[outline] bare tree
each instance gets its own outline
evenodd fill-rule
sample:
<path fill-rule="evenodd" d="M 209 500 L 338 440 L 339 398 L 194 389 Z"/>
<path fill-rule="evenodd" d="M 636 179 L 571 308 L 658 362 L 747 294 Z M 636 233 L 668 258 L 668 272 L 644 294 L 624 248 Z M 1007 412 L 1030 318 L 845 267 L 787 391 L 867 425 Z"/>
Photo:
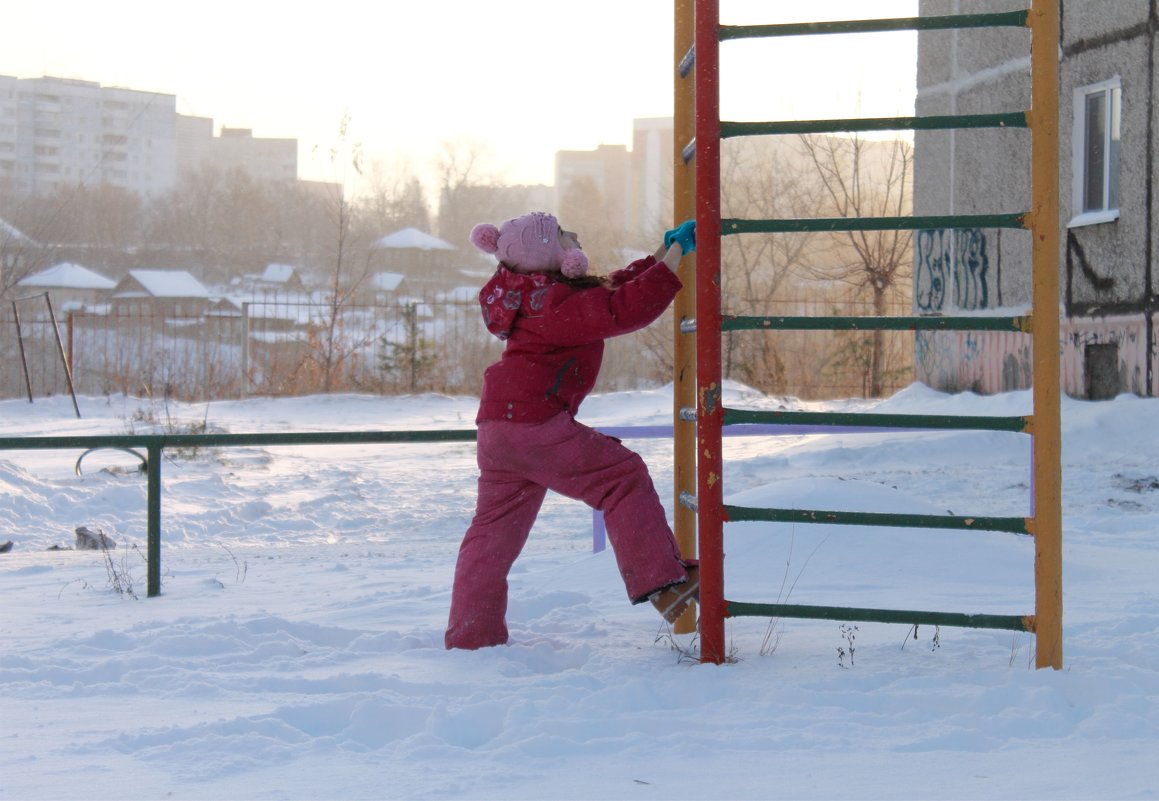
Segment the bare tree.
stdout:
<path fill-rule="evenodd" d="M 345 115 L 340 123 L 337 139 L 329 152 L 329 160 L 335 172 L 335 180 L 329 191 L 328 219 L 330 228 L 329 283 L 324 317 L 312 336 L 310 360 L 323 392 L 332 392 L 347 361 L 358 346 L 365 343 L 353 343 L 349 341 L 343 320 L 344 312 L 351 303 L 361 283 L 366 280 L 369 261 L 369 242 L 355 230 L 356 208 L 347 197 L 346 186 L 354 180 L 351 171 L 356 175 L 362 174 L 361 144 L 349 141 L 349 115 Z M 366 339 L 372 338 L 373 334 L 364 334 Z"/>
<path fill-rule="evenodd" d="M 359 205 L 366 217 L 367 224 L 381 235 L 406 227 L 413 227 L 423 231 L 431 231 L 431 215 L 422 183 L 407 164 L 389 168 L 379 162 L 373 162 L 368 172 L 367 182 L 368 188 L 360 199 Z"/>
<path fill-rule="evenodd" d="M 886 142 L 869 141 L 858 136 L 842 137 L 801 135 L 799 141 L 825 191 L 827 213 L 840 217 L 906 216 L 912 210 L 912 146 L 901 138 Z M 813 269 L 814 276 L 823 280 L 843 282 L 871 293 L 874 315 L 885 315 L 890 295 L 903 281 L 907 286 L 912 266 L 912 232 L 907 230 L 851 231 L 843 234 L 834 250 L 834 258 Z M 874 331 L 865 364 L 870 396 L 881 397 L 886 367 L 884 332 Z"/>
<path fill-rule="evenodd" d="M 590 260 L 593 271 L 609 272 L 624 266 L 625 259 L 626 237 L 621 220 L 614 219 L 603 194 L 591 178 L 580 177 L 570 183 L 560 200 L 558 217 L 562 225 L 578 234 L 584 250 Z M 656 245 L 638 245 L 641 252 L 651 252 Z"/>
<path fill-rule="evenodd" d="M 732 141 L 722 152 L 722 207 L 724 215 L 752 219 L 796 218 L 814 214 L 820 197 L 816 184 L 801 168 L 800 162 L 780 138 L 757 138 Z M 722 254 L 722 270 L 725 289 L 721 300 L 725 314 L 761 316 L 768 314 L 776 301 L 784 300 L 787 290 L 797 285 L 816 251 L 815 237 L 807 232 L 775 235 L 742 235 L 726 237 Z M 739 333 L 725 335 L 723 362 L 725 376 L 734 375 L 749 385 L 773 392 L 789 391 L 790 371 L 784 359 L 784 345 L 790 332 Z M 798 370 L 805 375 L 811 370 Z"/>
<path fill-rule="evenodd" d="M 468 237 L 472 226 L 481 220 L 494 218 L 494 210 L 487 207 L 494 193 L 490 190 L 503 184 L 489 168 L 490 151 L 486 145 L 475 141 L 458 140 L 444 142 L 435 166 L 439 181 L 438 234 L 442 239 L 465 249 L 470 247 Z"/>

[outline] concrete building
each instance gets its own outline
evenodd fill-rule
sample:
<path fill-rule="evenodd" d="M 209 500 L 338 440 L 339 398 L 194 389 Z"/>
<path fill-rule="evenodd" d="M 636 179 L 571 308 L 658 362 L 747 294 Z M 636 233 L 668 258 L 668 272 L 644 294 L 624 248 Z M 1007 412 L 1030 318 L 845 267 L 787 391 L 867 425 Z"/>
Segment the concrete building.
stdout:
<path fill-rule="evenodd" d="M 210 118 L 176 115 L 176 154 L 178 174 L 210 167 L 226 172 L 237 170 L 245 171 L 254 179 L 261 182 L 286 183 L 297 181 L 298 172 L 298 144 L 295 138 L 256 138 L 251 129 L 222 127 L 219 135 L 214 136 L 214 122 Z"/>
<path fill-rule="evenodd" d="M 1147 0 L 1096 3 L 1062 0 L 1059 103 L 1060 211 L 1063 246 L 1060 259 L 1062 328 L 1062 390 L 1075 397 L 1104 398 L 1123 392 L 1157 394 L 1154 267 L 1159 248 L 1151 189 L 1156 170 L 1155 52 L 1159 27 Z M 1020 212 L 1029 209 L 1029 135 L 1026 131 L 986 129 L 915 134 L 914 208 L 917 215 Z M 919 33 L 917 114 L 921 115 L 1023 111 L 1030 105 L 1029 32 L 1022 29 L 972 29 Z M 918 313 L 1028 308 L 1031 295 L 1030 241 L 1028 232 L 1006 230 L 924 231 L 915 237 L 914 302 Z M 965 334 L 919 334 L 916 363 L 918 379 L 941 389 L 993 392 L 1029 387 L 1032 355 L 1027 335 L 987 333 Z M 1025 0 L 920 0 L 922 16 L 1021 10 L 1027 7 Z"/>
<path fill-rule="evenodd" d="M 633 122 L 631 149 L 622 145 L 600 145 L 592 151 L 557 151 L 555 175 L 555 208 L 559 209 L 569 191 L 578 181 L 588 182 L 599 194 L 606 204 L 602 216 L 616 225 L 629 241 L 639 241 L 670 227 L 673 199 L 673 145 L 674 125 L 672 117 L 658 118 L 636 118 Z"/>
<path fill-rule="evenodd" d="M 639 118 L 634 120 L 631 158 L 632 190 L 628 230 L 636 237 L 643 239 L 672 226 L 674 180 L 673 165 L 674 143 L 674 121 L 672 117 L 659 118 Z"/>
<path fill-rule="evenodd" d="M 604 204 L 601 216 L 610 221 L 623 221 L 626 230 L 630 220 L 631 196 L 631 155 L 625 145 L 599 145 L 595 150 L 575 151 L 560 151 L 556 152 L 555 181 L 556 207 L 561 209 L 569 192 L 580 183 L 587 183 L 598 192 Z"/>
<path fill-rule="evenodd" d="M 215 137 L 213 119 L 176 114 L 175 95 L 102 86 L 96 82 L 48 77 L 28 79 L 0 76 L 0 188 L 21 193 L 42 194 L 63 185 L 110 185 L 132 191 L 142 196 L 157 196 L 174 188 L 178 175 L 210 165 L 225 171 L 244 169 L 257 181 L 290 182 L 297 180 L 298 160 L 297 139 L 254 137 L 251 129 L 225 128 Z"/>
<path fill-rule="evenodd" d="M 42 193 L 63 185 L 114 185 L 148 196 L 167 192 L 175 183 L 175 95 L 105 86 L 89 81 L 48 77 L 28 79 L 0 76 L 0 180 L 18 192 Z"/>

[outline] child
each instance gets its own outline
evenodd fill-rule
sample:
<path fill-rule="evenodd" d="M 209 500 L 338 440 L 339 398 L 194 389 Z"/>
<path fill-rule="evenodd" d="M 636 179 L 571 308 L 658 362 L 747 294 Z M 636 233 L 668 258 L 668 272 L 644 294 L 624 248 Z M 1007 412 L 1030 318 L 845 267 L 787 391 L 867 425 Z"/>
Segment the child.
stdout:
<path fill-rule="evenodd" d="M 485 371 L 477 422 L 478 495 L 475 515 L 458 552 L 445 647 L 471 649 L 506 644 L 507 575 L 526 541 L 548 489 L 582 501 L 604 513 L 607 531 L 629 599 L 635 604 L 650 600 L 667 620 L 673 623 L 698 595 L 698 566 L 683 561 L 643 459 L 617 441 L 575 421 L 575 414 L 596 381 L 606 338 L 642 329 L 660 316 L 682 286 L 675 272 L 683 253 L 694 249 L 693 222 L 669 231 L 660 250 L 603 279 L 586 276 L 588 261 L 575 233 L 563 230 L 554 216 L 536 211 L 500 225 L 478 224 L 470 238 L 479 249 L 498 256 L 501 264 L 479 295 L 487 329 L 507 343 L 502 357 Z"/>

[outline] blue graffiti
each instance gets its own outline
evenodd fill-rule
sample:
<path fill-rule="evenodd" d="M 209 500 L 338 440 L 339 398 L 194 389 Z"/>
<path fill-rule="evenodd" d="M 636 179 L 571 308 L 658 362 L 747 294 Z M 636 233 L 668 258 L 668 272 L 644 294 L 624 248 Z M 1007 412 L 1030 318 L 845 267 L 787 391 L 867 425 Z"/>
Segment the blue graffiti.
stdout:
<path fill-rule="evenodd" d="M 979 229 L 965 229 L 957 232 L 954 270 L 955 292 L 955 304 L 958 309 L 965 310 L 988 309 L 988 271 L 989 265 L 986 235 Z"/>
<path fill-rule="evenodd" d="M 945 293 L 947 282 L 947 267 L 951 259 L 948 239 L 951 232 L 947 230 L 920 230 L 917 239 L 917 259 L 915 281 L 915 305 L 920 312 L 937 312 L 943 310 L 945 303 Z"/>
<path fill-rule="evenodd" d="M 936 229 L 919 231 L 917 236 L 914 290 L 915 305 L 918 311 L 928 313 L 952 310 L 972 310 L 988 308 L 988 280 L 989 262 L 987 236 L 981 229 Z M 952 282 L 953 296 L 947 300 L 947 289 Z"/>

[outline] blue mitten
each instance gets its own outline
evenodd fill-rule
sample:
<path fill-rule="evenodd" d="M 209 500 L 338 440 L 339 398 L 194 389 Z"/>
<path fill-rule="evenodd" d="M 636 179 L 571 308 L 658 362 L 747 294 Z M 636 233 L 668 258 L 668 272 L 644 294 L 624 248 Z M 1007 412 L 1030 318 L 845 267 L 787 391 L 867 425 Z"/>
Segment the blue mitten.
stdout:
<path fill-rule="evenodd" d="M 667 248 L 674 242 L 680 245 L 684 253 L 690 253 L 695 252 L 695 220 L 689 220 L 685 221 L 679 226 L 666 232 L 664 236 L 664 244 Z"/>

